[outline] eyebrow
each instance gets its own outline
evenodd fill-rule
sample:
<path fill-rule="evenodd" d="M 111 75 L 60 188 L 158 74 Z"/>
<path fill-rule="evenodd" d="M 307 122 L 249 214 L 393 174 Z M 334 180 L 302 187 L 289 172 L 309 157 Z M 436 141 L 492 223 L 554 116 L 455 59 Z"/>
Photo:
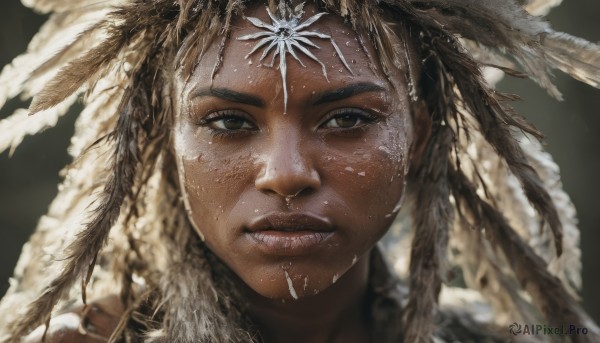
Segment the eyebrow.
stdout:
<path fill-rule="evenodd" d="M 373 92 L 379 92 L 384 91 L 387 89 L 373 83 L 362 82 L 360 83 L 352 84 L 335 90 L 316 94 L 312 103 L 314 106 L 349 98 L 362 93 Z M 192 91 L 190 98 L 212 96 L 229 101 L 246 104 L 257 107 L 264 107 L 265 105 L 264 101 L 259 97 L 246 93 L 239 92 L 226 88 L 204 88 Z"/>
<path fill-rule="evenodd" d="M 198 97 L 211 96 L 219 98 L 225 100 L 240 103 L 247 104 L 253 106 L 260 107 L 264 107 L 265 105 L 264 101 L 258 97 L 247 93 L 243 93 L 239 92 L 226 88 L 202 88 L 204 89 L 193 90 L 190 96 L 191 99 Z"/>
<path fill-rule="evenodd" d="M 381 86 L 380 86 L 373 83 L 363 82 L 349 85 L 342 88 L 337 89 L 333 91 L 321 93 L 316 95 L 313 101 L 313 105 L 320 105 L 328 102 L 332 102 L 341 100 L 352 97 L 359 94 L 369 92 L 379 92 L 387 90 Z"/>

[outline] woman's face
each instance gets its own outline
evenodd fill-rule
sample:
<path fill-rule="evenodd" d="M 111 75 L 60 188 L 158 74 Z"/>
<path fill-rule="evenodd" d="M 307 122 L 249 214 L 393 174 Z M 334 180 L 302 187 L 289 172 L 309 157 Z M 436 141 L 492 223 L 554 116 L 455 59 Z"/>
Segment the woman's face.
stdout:
<path fill-rule="evenodd" d="M 189 80 L 180 80 L 181 95 L 174 133 L 176 154 L 192 220 L 204 238 L 207 246 L 253 290 L 267 298 L 292 299 L 318 293 L 334 283 L 356 264 L 366 260 L 365 256 L 388 229 L 399 208 L 407 169 L 407 155 L 412 131 L 406 87 L 399 70 L 391 79 L 394 86 L 384 77 L 379 66 L 373 65 L 361 47 L 354 32 L 335 15 L 325 15 L 307 29 L 332 36 L 352 70 L 353 75 L 345 68 L 329 39 L 311 38 L 321 49 L 309 49 L 327 67 L 328 81 L 324 76 L 320 65 L 304 55 L 299 56 L 305 67 L 287 54 L 287 87 L 289 94 L 286 114 L 284 110 L 283 82 L 279 68 L 263 66 L 259 60 L 261 50 L 245 58 L 259 40 L 237 40 L 241 36 L 262 31 L 240 16 L 236 19 L 222 55 L 222 65 L 212 80 L 211 75 L 219 55 L 219 40 L 211 45 L 199 62 L 199 66 Z M 246 10 L 244 14 L 271 23 L 264 6 L 255 6 Z M 308 7 L 302 21 L 315 14 L 314 9 Z M 263 62 L 271 62 L 270 54 Z"/>

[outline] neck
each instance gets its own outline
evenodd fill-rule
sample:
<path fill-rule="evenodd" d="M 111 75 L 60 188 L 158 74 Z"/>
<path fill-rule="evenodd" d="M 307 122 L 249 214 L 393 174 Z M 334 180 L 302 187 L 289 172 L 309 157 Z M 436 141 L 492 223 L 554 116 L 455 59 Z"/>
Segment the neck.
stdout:
<path fill-rule="evenodd" d="M 279 300 L 266 298 L 247 288 L 245 292 L 248 300 L 248 313 L 256 326 L 264 343 L 282 342 L 365 342 L 369 340 L 368 316 L 366 311 L 369 268 L 369 258 L 365 257 L 359 261 L 335 283 L 317 295 L 305 297 L 298 300 Z"/>

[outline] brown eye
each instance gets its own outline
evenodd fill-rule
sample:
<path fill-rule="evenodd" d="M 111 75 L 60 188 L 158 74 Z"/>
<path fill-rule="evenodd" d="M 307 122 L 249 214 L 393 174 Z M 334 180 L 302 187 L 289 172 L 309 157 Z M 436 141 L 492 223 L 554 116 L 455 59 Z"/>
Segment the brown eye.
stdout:
<path fill-rule="evenodd" d="M 323 125 L 323 127 L 328 128 L 349 129 L 357 127 L 375 120 L 372 116 L 364 112 L 359 110 L 352 109 L 350 110 L 345 110 L 337 111 L 331 114 L 330 118 Z"/>
<path fill-rule="evenodd" d="M 239 118 L 228 118 L 218 121 L 214 122 L 217 123 L 221 123 L 222 128 L 229 130 L 238 130 L 244 128 L 244 124 L 246 124 L 246 120 Z"/>
<path fill-rule="evenodd" d="M 335 123 L 337 127 L 344 128 L 349 128 L 354 127 L 358 122 L 359 124 L 359 118 L 355 115 L 345 115 L 340 117 L 334 118 Z"/>
<path fill-rule="evenodd" d="M 215 117 L 207 119 L 204 124 L 214 130 L 229 131 L 253 130 L 257 128 L 255 126 L 250 120 L 238 115 L 225 114 L 227 115 L 218 115 Z"/>

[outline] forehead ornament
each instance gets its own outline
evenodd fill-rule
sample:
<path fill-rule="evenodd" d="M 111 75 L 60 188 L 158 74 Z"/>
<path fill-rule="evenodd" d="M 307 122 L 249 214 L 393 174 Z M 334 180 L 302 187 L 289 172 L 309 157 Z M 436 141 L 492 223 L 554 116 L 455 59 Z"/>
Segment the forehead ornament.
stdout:
<path fill-rule="evenodd" d="M 284 98 L 284 114 L 287 109 L 288 95 L 286 79 L 287 75 L 286 54 L 288 53 L 304 67 L 306 67 L 297 54 L 295 48 L 299 51 L 321 65 L 322 71 L 324 76 L 328 80 L 326 68 L 324 64 L 307 48 L 310 47 L 319 49 L 320 47 L 311 41 L 310 38 L 329 39 L 341 61 L 347 70 L 352 74 L 352 72 L 341 51 L 331 36 L 315 31 L 310 31 L 304 30 L 314 23 L 326 13 L 322 12 L 315 15 L 300 23 L 300 19 L 304 13 L 303 8 L 305 3 L 301 3 L 292 10 L 288 4 L 281 0 L 278 7 L 278 12 L 275 16 L 267 7 L 268 14 L 273 24 L 266 23 L 255 17 L 244 17 L 255 26 L 266 30 L 255 33 L 242 36 L 237 38 L 239 40 L 255 40 L 260 38 L 260 40 L 246 56 L 248 58 L 260 49 L 264 49 L 258 61 L 263 61 L 271 51 L 273 51 L 272 60 L 266 66 L 273 67 L 277 57 L 279 57 L 279 67 L 281 74 L 283 84 Z"/>

